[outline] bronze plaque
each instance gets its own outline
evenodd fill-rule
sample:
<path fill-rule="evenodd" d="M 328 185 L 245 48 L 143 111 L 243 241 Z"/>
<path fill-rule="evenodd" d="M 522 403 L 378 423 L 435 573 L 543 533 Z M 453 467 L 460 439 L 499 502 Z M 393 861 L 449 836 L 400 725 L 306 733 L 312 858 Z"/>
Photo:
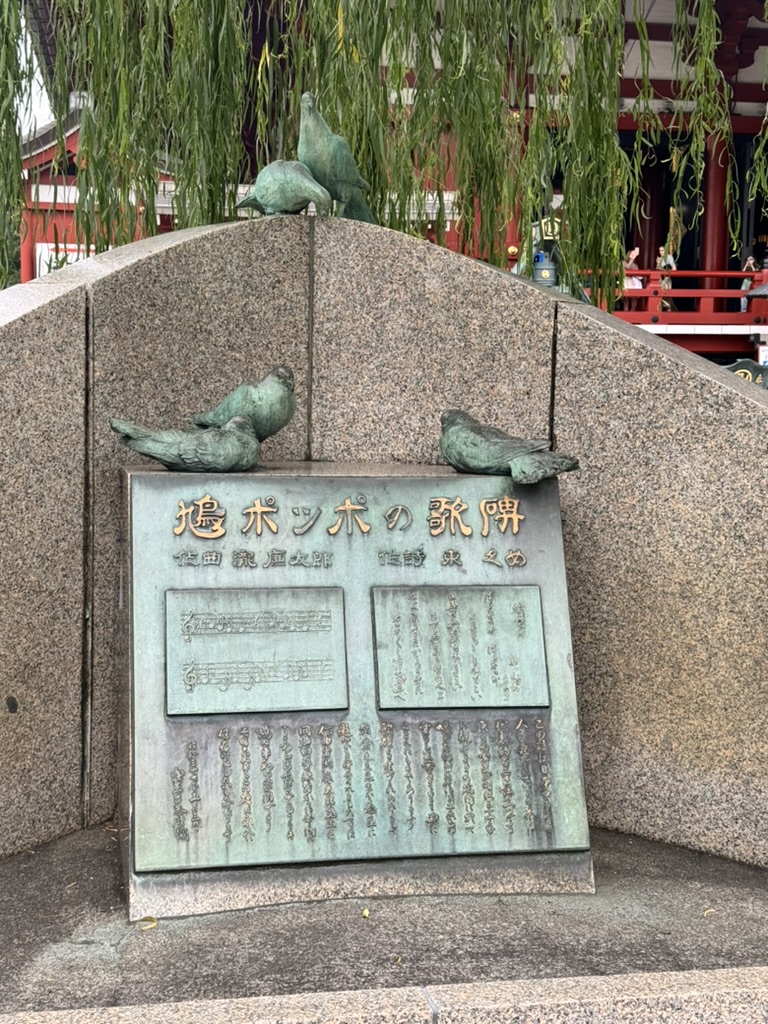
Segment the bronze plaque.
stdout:
<path fill-rule="evenodd" d="M 347 466 L 299 465 L 256 473 L 206 475 L 143 471 L 130 473 L 131 559 L 131 775 L 129 807 L 133 872 L 148 877 L 196 870 L 370 859 L 588 851 L 589 841 L 581 769 L 557 481 L 523 488 L 502 477 L 459 475 L 446 468 L 412 467 L 350 475 Z"/>

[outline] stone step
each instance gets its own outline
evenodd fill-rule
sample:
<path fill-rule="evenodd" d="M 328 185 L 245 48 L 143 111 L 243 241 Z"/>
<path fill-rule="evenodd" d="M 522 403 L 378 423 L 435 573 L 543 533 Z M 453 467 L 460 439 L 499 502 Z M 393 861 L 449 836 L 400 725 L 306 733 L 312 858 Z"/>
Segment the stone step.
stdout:
<path fill-rule="evenodd" d="M 768 1018 L 768 968 L 686 972 L 488 982 L 472 984 L 345 991 L 270 997 L 192 1001 L 32 1012 L 23 1010 L 0 1015 L 0 1024 L 237 1024 L 419 1024 L 502 1024 L 689 1024 L 763 1024 Z"/>

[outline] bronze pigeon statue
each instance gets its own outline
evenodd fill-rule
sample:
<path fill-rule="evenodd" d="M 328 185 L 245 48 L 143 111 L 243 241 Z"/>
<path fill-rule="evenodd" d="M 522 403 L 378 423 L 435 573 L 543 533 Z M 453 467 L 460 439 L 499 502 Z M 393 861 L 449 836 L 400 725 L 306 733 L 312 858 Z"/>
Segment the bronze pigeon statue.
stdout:
<path fill-rule="evenodd" d="M 328 191 L 319 184 L 305 165 L 298 161 L 277 160 L 268 164 L 260 171 L 244 199 L 237 204 L 238 208 L 253 208 L 266 215 L 283 214 L 296 214 L 306 209 L 313 201 L 319 214 L 331 214 L 332 201 Z"/>
<path fill-rule="evenodd" d="M 121 442 L 130 449 L 155 460 L 172 470 L 191 472 L 239 472 L 254 469 L 260 457 L 260 444 L 249 421 L 243 417 L 233 417 L 220 428 L 203 431 L 160 430 L 156 431 L 119 419 L 110 419 L 110 426 L 120 437 Z"/>
<path fill-rule="evenodd" d="M 358 172 L 355 160 L 347 143 L 342 137 L 332 132 L 317 109 L 315 97 L 310 91 L 302 94 L 298 155 L 299 160 L 308 167 L 314 177 L 338 204 L 338 216 L 374 223 L 375 219 L 361 193 L 370 187 Z"/>
<path fill-rule="evenodd" d="M 513 481 L 522 484 L 534 484 L 580 467 L 576 458 L 550 451 L 548 441 L 544 439 L 528 440 L 512 436 L 497 428 L 484 425 L 467 413 L 457 410 L 446 410 L 441 417 L 440 451 L 447 462 L 460 472 L 510 475 Z"/>
<path fill-rule="evenodd" d="M 287 367 L 279 366 L 259 382 L 242 384 L 213 409 L 195 416 L 193 421 L 200 427 L 220 427 L 234 416 L 243 416 L 249 421 L 258 440 L 262 441 L 275 434 L 289 422 L 295 412 L 294 373 Z"/>

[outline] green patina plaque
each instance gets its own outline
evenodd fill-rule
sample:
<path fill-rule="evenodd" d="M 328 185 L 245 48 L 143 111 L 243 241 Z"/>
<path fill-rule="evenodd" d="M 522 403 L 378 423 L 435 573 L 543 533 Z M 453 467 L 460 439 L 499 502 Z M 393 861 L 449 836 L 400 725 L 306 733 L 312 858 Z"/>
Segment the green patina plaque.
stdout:
<path fill-rule="evenodd" d="M 557 480 L 526 487 L 501 477 L 459 474 L 446 467 L 357 467 L 297 464 L 264 472 L 214 475 L 144 471 L 128 473 L 130 527 L 131 775 L 127 789 L 132 871 L 138 877 L 200 869 L 472 854 L 525 854 L 588 851 L 589 840 L 582 778 Z"/>
<path fill-rule="evenodd" d="M 382 709 L 500 707 L 546 707 L 549 703 L 539 587 L 498 586 L 486 587 L 457 586 L 447 587 L 372 588 L 379 705 Z"/>
<path fill-rule="evenodd" d="M 344 630 L 343 591 L 339 588 L 254 588 L 234 589 L 167 590 L 166 594 L 167 714 L 175 715 L 342 709 L 348 706 Z"/>

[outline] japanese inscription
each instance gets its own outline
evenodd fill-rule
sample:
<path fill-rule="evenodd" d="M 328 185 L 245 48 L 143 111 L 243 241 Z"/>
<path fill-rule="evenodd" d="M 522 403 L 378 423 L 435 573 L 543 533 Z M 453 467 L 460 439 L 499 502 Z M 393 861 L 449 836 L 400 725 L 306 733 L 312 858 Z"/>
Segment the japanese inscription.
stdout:
<path fill-rule="evenodd" d="M 294 730 L 264 726 L 216 729 L 211 743 L 201 743 L 208 756 L 194 751 L 195 772 L 210 778 L 219 788 L 217 827 L 228 844 L 239 834 L 247 844 L 278 834 L 293 843 L 298 838 L 311 848 L 323 838 L 335 844 L 339 838 L 356 838 L 356 804 L 362 835 L 375 840 L 380 825 L 394 839 L 404 830 L 436 837 L 475 834 L 515 836 L 519 808 L 527 831 L 548 835 L 555 829 L 549 757 L 550 721 L 548 712 L 476 718 L 418 718 L 398 729 L 389 721 L 363 720 L 353 734 L 348 725 L 303 725 Z M 169 775 L 170 811 L 167 827 L 179 844 L 188 844 L 193 831 L 206 831 L 193 805 L 199 802 L 199 787 L 185 768 L 176 765 Z M 417 815 L 415 772 L 420 773 L 424 801 Z M 301 837 L 296 837 L 296 816 L 302 823 Z"/>
<path fill-rule="evenodd" d="M 418 513 L 402 501 L 396 501 L 381 512 L 381 520 L 373 520 L 366 494 L 348 495 L 336 503 L 331 500 L 326 506 L 303 504 L 282 508 L 275 495 L 257 496 L 239 512 L 245 523 L 239 527 L 239 533 L 257 541 L 287 533 L 292 537 L 303 538 L 318 524 L 327 537 L 364 537 L 382 530 L 394 540 L 401 533 L 414 528 Z M 425 502 L 425 520 L 430 538 L 470 539 L 477 533 L 483 538 L 500 533 L 503 540 L 516 537 L 526 517 L 520 499 L 505 494 L 499 497 L 484 497 L 470 505 L 462 496 L 431 495 Z M 173 535 L 207 540 L 222 539 L 227 533 L 225 522 L 227 511 L 215 496 L 208 493 L 199 498 L 177 500 Z M 318 551 L 306 552 L 292 548 L 273 548 L 263 567 L 289 564 L 318 567 Z M 422 544 L 417 547 L 379 549 L 380 565 L 423 565 L 427 555 Z M 221 564 L 221 555 L 186 549 L 173 555 L 180 567 Z M 502 550 L 489 548 L 483 559 L 503 568 L 502 559 L 509 567 L 525 564 L 525 557 L 519 549 Z M 232 565 L 257 568 L 260 564 L 254 551 L 243 549 L 232 553 Z M 457 548 L 443 549 L 443 566 L 461 565 L 461 553 Z M 333 552 L 321 552 L 331 558 Z"/>
<path fill-rule="evenodd" d="M 528 586 L 482 587 L 463 586 L 414 588 L 372 587 L 379 707 L 384 708 L 547 706 L 549 701 L 539 587 Z"/>

